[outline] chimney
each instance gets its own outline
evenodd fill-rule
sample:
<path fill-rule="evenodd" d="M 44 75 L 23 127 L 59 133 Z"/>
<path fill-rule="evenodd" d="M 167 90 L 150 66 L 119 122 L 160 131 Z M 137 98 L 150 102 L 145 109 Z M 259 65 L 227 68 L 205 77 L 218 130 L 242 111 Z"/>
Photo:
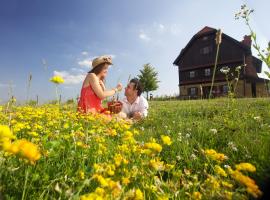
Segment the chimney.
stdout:
<path fill-rule="evenodd" d="M 241 43 L 249 47 L 251 47 L 252 40 L 251 39 L 251 35 L 245 35 L 243 41 L 242 39 Z"/>

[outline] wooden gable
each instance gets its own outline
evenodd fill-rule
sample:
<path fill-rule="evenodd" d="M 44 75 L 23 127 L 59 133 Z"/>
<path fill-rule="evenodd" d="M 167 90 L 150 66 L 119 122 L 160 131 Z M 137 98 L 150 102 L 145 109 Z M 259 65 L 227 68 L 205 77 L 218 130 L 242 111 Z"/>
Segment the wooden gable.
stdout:
<path fill-rule="evenodd" d="M 214 65 L 215 58 L 216 54 L 216 49 L 217 47 L 215 43 L 215 39 L 217 30 L 209 27 L 205 27 L 196 34 L 195 34 L 186 46 L 180 53 L 174 62 L 175 65 L 179 66 L 180 71 L 197 68 L 206 67 Z M 238 41 L 223 33 L 222 36 L 222 42 L 220 46 L 220 55 L 218 60 L 218 64 L 224 64 L 234 62 L 239 62 L 243 61 L 243 57 L 251 54 L 250 47 Z"/>

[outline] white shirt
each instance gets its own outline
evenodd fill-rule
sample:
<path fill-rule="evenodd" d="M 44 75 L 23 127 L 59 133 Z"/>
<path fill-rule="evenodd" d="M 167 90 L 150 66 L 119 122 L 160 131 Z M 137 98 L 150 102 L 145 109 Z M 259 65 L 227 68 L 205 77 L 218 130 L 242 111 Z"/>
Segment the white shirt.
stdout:
<path fill-rule="evenodd" d="M 126 97 L 121 101 L 123 104 L 122 108 L 122 112 L 126 113 L 128 117 L 129 116 L 132 116 L 134 112 L 140 112 L 144 118 L 145 117 L 146 117 L 148 113 L 147 109 L 148 109 L 149 106 L 147 100 L 141 95 L 142 96 L 138 96 L 134 103 L 132 104 L 129 103 Z"/>

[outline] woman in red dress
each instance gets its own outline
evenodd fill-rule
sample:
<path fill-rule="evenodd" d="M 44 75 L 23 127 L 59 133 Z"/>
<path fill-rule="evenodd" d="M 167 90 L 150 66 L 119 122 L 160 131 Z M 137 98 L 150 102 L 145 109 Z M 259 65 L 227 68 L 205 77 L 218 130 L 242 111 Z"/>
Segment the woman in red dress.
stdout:
<path fill-rule="evenodd" d="M 79 111 L 84 113 L 93 112 L 102 112 L 105 110 L 102 106 L 102 100 L 107 97 L 112 96 L 117 92 L 122 90 L 122 84 L 118 83 L 117 87 L 110 90 L 106 90 L 104 83 L 105 78 L 107 75 L 109 65 L 112 65 L 112 60 L 110 56 L 101 56 L 99 57 L 94 59 L 92 63 L 92 67 L 93 67 L 91 71 L 89 71 L 83 83 L 83 85 L 81 91 L 81 95 L 78 104 L 78 109 Z"/>

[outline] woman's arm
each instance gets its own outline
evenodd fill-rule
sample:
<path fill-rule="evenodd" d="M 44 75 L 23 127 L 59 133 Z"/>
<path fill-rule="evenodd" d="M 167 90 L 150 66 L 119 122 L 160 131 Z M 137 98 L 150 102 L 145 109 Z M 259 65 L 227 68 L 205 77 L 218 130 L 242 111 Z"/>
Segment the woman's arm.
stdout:
<path fill-rule="evenodd" d="M 103 81 L 101 79 L 99 82 L 101 86 L 101 87 L 103 90 L 104 92 L 105 90 L 106 89 Z"/>
<path fill-rule="evenodd" d="M 90 73 L 89 76 L 89 82 L 93 90 L 97 96 L 101 99 L 103 99 L 110 96 L 114 95 L 116 93 L 117 89 L 107 90 L 103 90 L 101 85 L 100 84 L 98 77 L 94 74 Z"/>

